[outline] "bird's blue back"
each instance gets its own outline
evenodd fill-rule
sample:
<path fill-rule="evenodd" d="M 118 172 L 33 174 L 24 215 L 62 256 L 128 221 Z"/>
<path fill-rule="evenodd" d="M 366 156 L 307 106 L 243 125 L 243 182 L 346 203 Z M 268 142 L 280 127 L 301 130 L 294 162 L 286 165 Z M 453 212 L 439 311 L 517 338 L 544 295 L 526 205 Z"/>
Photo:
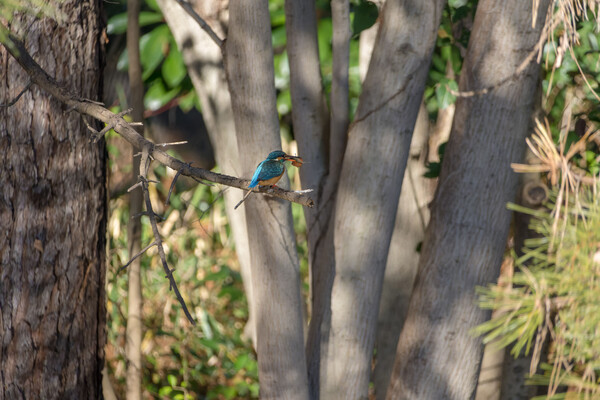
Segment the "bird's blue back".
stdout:
<path fill-rule="evenodd" d="M 248 187 L 251 188 L 256 187 L 260 181 L 264 181 L 280 176 L 285 171 L 285 167 L 282 161 L 275 160 L 271 159 L 267 159 L 260 163 L 255 171 L 250 184 Z"/>

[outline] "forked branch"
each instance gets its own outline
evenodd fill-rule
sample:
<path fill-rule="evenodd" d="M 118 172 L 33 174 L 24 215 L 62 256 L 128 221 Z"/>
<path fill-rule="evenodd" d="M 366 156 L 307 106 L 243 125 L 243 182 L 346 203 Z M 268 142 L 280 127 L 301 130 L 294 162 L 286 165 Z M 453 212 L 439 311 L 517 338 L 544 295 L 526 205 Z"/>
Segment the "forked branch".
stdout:
<path fill-rule="evenodd" d="M 51 94 L 71 109 L 99 120 L 110 126 L 134 147 L 139 150 L 147 148 L 149 157 L 182 174 L 193 178 L 247 190 L 250 181 L 231 176 L 216 173 L 201 168 L 193 167 L 189 164 L 171 156 L 138 133 L 123 117 L 114 113 L 97 103 L 80 97 L 70 92 L 56 82 L 29 55 L 21 41 L 9 32 L 3 39 L 3 44 L 7 50 L 11 54 L 30 76 L 32 82 Z M 310 207 L 314 207 L 314 202 L 310 195 L 311 190 L 297 191 L 290 191 L 275 187 L 268 191 L 269 195 Z M 267 192 L 254 188 L 255 192 Z M 96 137 L 102 132 L 93 132 Z"/>

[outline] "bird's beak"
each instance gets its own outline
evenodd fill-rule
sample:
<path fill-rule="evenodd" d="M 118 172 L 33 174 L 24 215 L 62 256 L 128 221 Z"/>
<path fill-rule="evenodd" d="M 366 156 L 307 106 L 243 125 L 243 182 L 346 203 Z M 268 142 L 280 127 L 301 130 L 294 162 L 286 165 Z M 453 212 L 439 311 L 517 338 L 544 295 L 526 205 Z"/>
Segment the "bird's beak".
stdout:
<path fill-rule="evenodd" d="M 304 162 L 302 158 L 300 157 L 288 155 L 286 155 L 285 160 L 286 161 L 291 161 L 292 165 L 296 167 L 301 167 Z"/>

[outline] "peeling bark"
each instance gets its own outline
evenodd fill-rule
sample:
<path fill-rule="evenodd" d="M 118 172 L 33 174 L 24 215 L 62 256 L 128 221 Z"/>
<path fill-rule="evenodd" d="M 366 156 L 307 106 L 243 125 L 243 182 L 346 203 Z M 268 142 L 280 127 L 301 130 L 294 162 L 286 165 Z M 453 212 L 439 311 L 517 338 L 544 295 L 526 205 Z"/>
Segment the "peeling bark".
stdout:
<path fill-rule="evenodd" d="M 90 144 L 88 131 L 79 114 L 67 111 L 64 105 L 34 85 L 14 106 L 0 110 L 0 204 L 0 399 L 101 399 L 105 333 L 105 299 L 104 295 L 106 200 L 105 152 L 103 144 Z M 67 18 L 61 26 L 52 20 L 15 17 L 10 29 L 25 36 L 27 48 L 43 67 L 62 85 L 90 99 L 99 99 L 102 56 L 100 41 L 100 1 L 70 1 L 60 2 L 60 9 Z M 6 103 L 28 83 L 29 77 L 4 48 L 0 46 L 0 103 Z"/>

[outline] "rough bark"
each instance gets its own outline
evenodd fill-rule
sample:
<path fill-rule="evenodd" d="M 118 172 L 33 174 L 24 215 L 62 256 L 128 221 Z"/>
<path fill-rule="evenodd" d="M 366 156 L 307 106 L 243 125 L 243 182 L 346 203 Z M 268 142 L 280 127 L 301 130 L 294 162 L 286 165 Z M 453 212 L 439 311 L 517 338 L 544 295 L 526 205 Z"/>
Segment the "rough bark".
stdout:
<path fill-rule="evenodd" d="M 336 272 L 331 299 L 331 326 L 327 356 L 321 376 L 321 394 L 323 399 L 362 398 L 367 395 L 382 282 L 405 167 L 408 156 L 411 137 L 418 113 L 444 2 L 440 0 L 427 2 L 415 1 L 389 0 L 384 6 L 381 16 L 381 25 L 354 122 L 350 128 L 348 143 L 344 157 L 336 204 L 334 234 Z"/>
<path fill-rule="evenodd" d="M 142 317 L 142 308 L 143 301 L 141 279 L 141 258 L 137 258 L 128 266 L 128 282 L 126 342 L 126 358 L 127 362 L 126 385 L 126 394 L 127 400 L 140 400 L 142 396 L 142 357 L 141 346 L 143 330 Z M 129 63 L 128 75 L 129 79 L 129 90 L 128 107 L 134 108 L 131 114 L 133 121 L 142 122 L 144 109 L 143 99 L 144 93 L 140 56 L 139 41 L 140 37 L 139 14 L 141 7 L 141 0 L 127 0 L 128 26 L 127 33 L 127 48 Z M 135 217 L 130 219 L 128 226 L 128 244 L 130 258 L 139 253 L 141 249 L 141 217 L 143 196 L 141 190 L 135 190 L 129 193 L 129 207 L 130 215 Z M 132 152 L 132 171 L 133 178 L 132 186 L 136 181 L 139 174 L 140 158 Z M 143 128 L 137 128 L 138 133 L 143 134 Z"/>
<path fill-rule="evenodd" d="M 67 111 L 60 102 L 34 86 L 11 108 L 0 108 L 0 157 L 3 161 L 0 170 L 0 265 L 0 399 L 96 399 L 101 397 L 105 317 L 104 279 L 105 273 L 105 228 L 106 220 L 105 153 L 103 144 L 90 144 L 88 131 L 79 114 Z M 47 19 L 32 20 L 27 17 L 15 17 L 10 29 L 25 36 L 27 49 L 60 84 L 90 99 L 99 99 L 102 58 L 100 35 L 100 1 L 65 1 L 58 4 L 66 17 L 63 25 Z M 26 72 L 0 46 L 0 103 L 6 103 L 30 81 Z"/>
<path fill-rule="evenodd" d="M 387 395 L 387 399 L 466 399 L 474 396 L 483 349 L 481 339 L 469 334 L 469 330 L 489 317 L 489 313 L 478 308 L 475 287 L 493 282 L 498 276 L 510 221 L 506 203 L 515 197 L 518 177 L 510 170 L 510 162 L 522 160 L 533 105 L 539 67 L 536 63 L 529 65 L 520 75 L 482 96 L 461 98 L 457 102 L 452 133 L 446 150 L 439 184 L 433 206 L 408 315 L 399 341 L 392 381 Z M 538 19 L 532 29 L 532 2 L 483 0 L 479 3 L 466 59 L 464 63 L 459 86 L 462 91 L 477 89 L 493 85 L 513 73 L 533 49 L 539 39 L 549 1 L 542 1 Z"/>
<path fill-rule="evenodd" d="M 239 155 L 230 97 L 224 70 L 222 53 L 220 49 L 200 27 L 180 6 L 169 0 L 159 0 L 157 1 L 181 51 L 194 87 L 200 98 L 203 116 L 206 123 L 218 166 L 223 173 L 238 175 L 242 173 L 237 163 Z M 249 317 L 245 330 L 245 335 L 252 339 L 255 349 L 256 345 L 254 317 L 254 305 L 252 291 L 249 248 L 246 227 L 245 208 L 241 207 L 234 211 L 234 207 L 242 198 L 244 192 L 237 190 L 227 190 L 224 194 L 226 212 L 234 240 L 249 308 Z M 226 7 L 226 1 L 193 1 L 194 8 L 223 39 L 223 28 L 228 23 L 221 15 Z"/>
<path fill-rule="evenodd" d="M 298 259 L 290 205 L 279 200 L 255 195 L 248 198 L 244 204 L 246 211 L 247 233 L 249 238 L 256 319 L 258 364 L 261 384 L 261 399 L 308 399 L 308 388 L 304 346 Z M 239 148 L 243 148 L 240 158 L 243 175 L 250 176 L 258 163 L 271 151 L 281 147 L 275 97 L 273 57 L 267 0 L 249 0 L 242 2 L 231 2 L 229 8 L 230 22 L 226 47 L 226 67 Z"/>

